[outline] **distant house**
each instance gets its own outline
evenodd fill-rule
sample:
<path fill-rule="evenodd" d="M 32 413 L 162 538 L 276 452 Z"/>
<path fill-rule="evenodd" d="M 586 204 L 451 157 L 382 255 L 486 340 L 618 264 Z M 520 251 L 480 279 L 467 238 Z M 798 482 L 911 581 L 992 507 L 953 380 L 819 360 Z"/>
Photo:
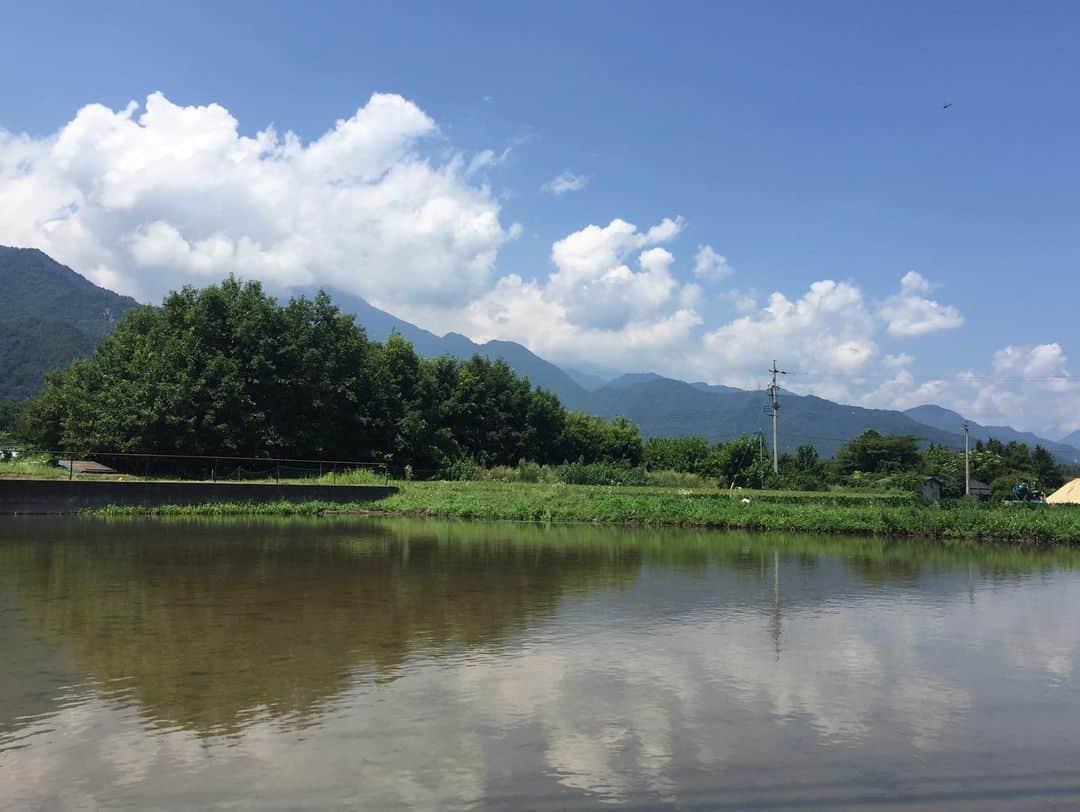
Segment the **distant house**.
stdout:
<path fill-rule="evenodd" d="M 971 479 L 969 483 L 970 494 L 984 500 L 990 498 L 992 494 L 991 486 L 979 480 Z"/>
<path fill-rule="evenodd" d="M 941 499 L 942 483 L 937 477 L 932 476 L 925 479 L 921 487 L 921 495 L 928 501 L 938 501 Z"/>

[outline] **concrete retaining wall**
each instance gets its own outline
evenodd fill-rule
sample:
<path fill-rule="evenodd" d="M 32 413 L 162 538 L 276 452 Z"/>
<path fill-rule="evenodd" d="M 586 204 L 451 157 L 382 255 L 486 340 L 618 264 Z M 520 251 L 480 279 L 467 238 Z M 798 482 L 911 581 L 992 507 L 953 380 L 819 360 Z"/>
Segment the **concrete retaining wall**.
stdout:
<path fill-rule="evenodd" d="M 83 509 L 116 506 L 157 507 L 167 505 L 190 505 L 212 503 L 262 503 L 284 501 L 296 503 L 312 501 L 335 503 L 365 502 L 383 498 L 397 492 L 397 488 L 386 486 L 278 484 L 187 482 L 141 482 L 69 480 L 0 480 L 0 514 L 71 514 Z"/>

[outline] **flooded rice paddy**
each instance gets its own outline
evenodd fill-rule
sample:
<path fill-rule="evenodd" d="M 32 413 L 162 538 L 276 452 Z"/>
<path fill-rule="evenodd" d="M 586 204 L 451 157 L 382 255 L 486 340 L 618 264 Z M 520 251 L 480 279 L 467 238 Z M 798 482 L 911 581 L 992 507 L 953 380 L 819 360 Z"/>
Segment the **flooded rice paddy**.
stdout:
<path fill-rule="evenodd" d="M 0 518 L 0 808 L 503 809 L 1054 808 L 1080 805 L 1080 552 L 716 532 L 390 520 L 180 521 Z"/>

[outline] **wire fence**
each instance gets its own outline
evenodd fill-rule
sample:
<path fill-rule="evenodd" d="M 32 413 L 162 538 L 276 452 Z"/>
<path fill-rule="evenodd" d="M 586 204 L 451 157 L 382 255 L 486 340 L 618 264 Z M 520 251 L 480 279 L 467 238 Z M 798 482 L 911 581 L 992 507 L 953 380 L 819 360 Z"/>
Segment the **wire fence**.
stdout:
<path fill-rule="evenodd" d="M 291 482 L 302 481 L 338 484 L 388 483 L 391 478 L 390 465 L 381 462 L 327 459 L 313 459 L 115 452 L 79 452 L 32 449 L 21 449 L 17 459 L 41 461 L 68 477 L 105 478 L 120 477 L 140 480 L 255 481 Z"/>

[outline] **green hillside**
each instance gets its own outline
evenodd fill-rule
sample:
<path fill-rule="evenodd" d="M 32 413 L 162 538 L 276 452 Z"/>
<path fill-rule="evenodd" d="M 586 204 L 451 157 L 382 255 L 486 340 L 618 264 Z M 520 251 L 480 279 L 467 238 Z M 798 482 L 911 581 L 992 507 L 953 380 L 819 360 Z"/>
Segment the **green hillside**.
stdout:
<path fill-rule="evenodd" d="M 56 262 L 40 251 L 0 246 L 0 289 L 5 293 L 0 299 L 0 399 L 22 399 L 40 390 L 46 372 L 67 366 L 74 359 L 88 355 L 100 339 L 111 330 L 123 313 L 137 305 L 136 301 L 96 286 L 71 269 Z"/>

